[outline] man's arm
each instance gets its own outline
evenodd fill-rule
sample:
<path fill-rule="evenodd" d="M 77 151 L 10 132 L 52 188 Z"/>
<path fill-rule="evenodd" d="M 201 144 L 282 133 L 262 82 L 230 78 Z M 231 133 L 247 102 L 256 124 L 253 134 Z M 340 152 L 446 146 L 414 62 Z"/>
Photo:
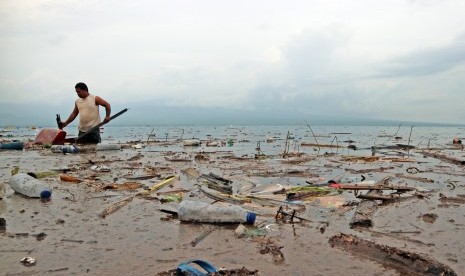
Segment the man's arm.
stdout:
<path fill-rule="evenodd" d="M 95 104 L 98 105 L 105 107 L 106 116 L 105 117 L 103 121 L 104 123 L 108 123 L 110 121 L 111 111 L 111 105 L 106 101 L 100 97 L 98 96 L 96 96 L 95 99 Z"/>
<path fill-rule="evenodd" d="M 65 127 L 75 119 L 79 113 L 79 111 L 76 105 L 75 105 L 73 110 L 69 117 L 68 118 L 65 122 L 61 122 L 61 128 L 64 128 Z"/>

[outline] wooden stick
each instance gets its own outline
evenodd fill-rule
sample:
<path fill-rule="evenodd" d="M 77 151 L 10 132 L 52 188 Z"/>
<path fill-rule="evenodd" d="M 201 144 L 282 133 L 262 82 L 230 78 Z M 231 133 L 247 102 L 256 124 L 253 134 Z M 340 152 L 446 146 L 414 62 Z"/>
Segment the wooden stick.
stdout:
<path fill-rule="evenodd" d="M 150 138 L 150 137 L 152 134 L 154 130 L 153 128 L 152 130 L 148 136 L 147 141 L 148 143 Z"/>
<path fill-rule="evenodd" d="M 97 125 L 93 127 L 86 132 L 83 133 L 74 139 L 75 143 L 76 142 L 80 139 L 92 132 L 98 129 L 105 124 L 107 123 L 103 122 L 102 122 Z M 109 118 L 110 121 L 124 113 L 129 109 L 126 108 L 122 110 Z"/>
<path fill-rule="evenodd" d="M 105 208 L 99 215 L 100 217 L 104 218 L 109 215 L 115 212 L 121 208 L 126 205 L 134 199 L 135 195 L 132 195 L 128 197 Z"/>
<path fill-rule="evenodd" d="M 199 236 L 194 239 L 194 240 L 190 242 L 191 246 L 194 247 L 209 235 L 213 232 L 216 231 L 217 228 L 212 229 L 208 230 L 207 231 L 203 233 Z"/>
<path fill-rule="evenodd" d="M 410 144 L 412 132 L 413 130 L 413 126 L 411 126 L 411 128 L 408 140 L 407 153 L 407 157 L 409 157 Z"/>
<path fill-rule="evenodd" d="M 104 209 L 99 215 L 100 217 L 104 218 L 109 215 L 115 212 L 123 207 L 133 200 L 136 196 L 143 195 L 147 195 L 160 189 L 167 184 L 172 182 L 175 178 L 175 176 L 171 176 L 166 178 L 162 181 L 154 185 L 147 191 L 142 191 L 125 198 L 122 200 L 112 204 Z"/>
<path fill-rule="evenodd" d="M 423 151 L 420 153 L 426 156 L 436 158 L 440 160 L 444 161 L 458 165 L 465 165 L 465 161 L 454 158 L 438 153 L 434 152 L 429 152 Z"/>
<path fill-rule="evenodd" d="M 403 197 L 399 194 L 381 195 L 365 195 L 361 194 L 355 197 L 358 197 L 356 198 L 371 200 L 390 200 L 402 198 L 409 198 L 414 196 L 404 197 Z"/>
<path fill-rule="evenodd" d="M 305 121 L 311 132 L 313 137 L 314 137 L 315 140 L 317 145 L 318 145 L 318 156 L 319 154 L 320 149 L 318 141 L 310 125 L 307 121 Z"/>
<path fill-rule="evenodd" d="M 416 189 L 412 187 L 398 186 L 380 186 L 360 185 L 356 185 L 342 184 L 337 188 L 345 190 L 388 190 L 407 191 L 412 191 Z"/>

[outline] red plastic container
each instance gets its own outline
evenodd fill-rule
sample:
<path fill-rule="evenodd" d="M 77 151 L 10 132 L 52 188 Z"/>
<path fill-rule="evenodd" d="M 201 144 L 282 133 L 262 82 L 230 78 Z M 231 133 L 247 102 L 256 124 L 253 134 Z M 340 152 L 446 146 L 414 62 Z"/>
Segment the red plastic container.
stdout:
<path fill-rule="evenodd" d="M 65 131 L 58 129 L 42 129 L 39 133 L 35 139 L 35 144 L 39 144 L 42 145 L 46 144 L 59 145 L 63 145 L 65 141 L 66 133 Z"/>

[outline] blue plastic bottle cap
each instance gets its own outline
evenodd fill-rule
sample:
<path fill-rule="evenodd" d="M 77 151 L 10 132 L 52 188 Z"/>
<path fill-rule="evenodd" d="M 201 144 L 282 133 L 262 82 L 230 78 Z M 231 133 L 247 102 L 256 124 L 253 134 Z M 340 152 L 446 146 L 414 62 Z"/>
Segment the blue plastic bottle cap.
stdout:
<path fill-rule="evenodd" d="M 47 190 L 44 190 L 40 193 L 40 197 L 43 198 L 47 198 L 51 197 L 51 191 Z"/>
<path fill-rule="evenodd" d="M 256 219 L 256 214 L 253 212 L 247 212 L 246 222 L 250 224 L 254 224 Z"/>

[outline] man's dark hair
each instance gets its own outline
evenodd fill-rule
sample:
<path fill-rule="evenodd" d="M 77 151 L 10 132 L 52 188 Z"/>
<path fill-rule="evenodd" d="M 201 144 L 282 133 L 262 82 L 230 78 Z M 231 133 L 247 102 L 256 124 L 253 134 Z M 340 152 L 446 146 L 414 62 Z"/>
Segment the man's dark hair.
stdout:
<path fill-rule="evenodd" d="M 78 89 L 82 90 L 88 91 L 88 88 L 86 84 L 82 82 L 80 82 L 76 84 L 75 87 L 76 88 L 80 88 Z"/>

